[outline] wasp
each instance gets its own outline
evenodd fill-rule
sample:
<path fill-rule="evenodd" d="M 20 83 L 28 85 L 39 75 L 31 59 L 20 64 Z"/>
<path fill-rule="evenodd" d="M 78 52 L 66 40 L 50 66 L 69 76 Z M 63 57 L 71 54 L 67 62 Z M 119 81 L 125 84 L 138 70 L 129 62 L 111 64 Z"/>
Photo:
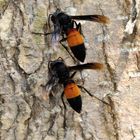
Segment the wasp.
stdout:
<path fill-rule="evenodd" d="M 99 63 L 91 63 L 79 64 L 72 66 L 67 66 L 64 61 L 60 56 L 59 58 L 53 61 L 49 61 L 48 66 L 48 70 L 49 80 L 46 85 L 47 89 L 51 88 L 50 87 L 50 86 L 61 85 L 64 87 L 63 91 L 61 95 L 62 102 L 64 106 L 64 107 L 66 111 L 66 106 L 64 102 L 64 95 L 72 109 L 78 113 L 80 113 L 82 109 L 82 102 L 81 93 L 80 89 L 82 89 L 86 92 L 91 96 L 94 97 L 100 101 L 101 101 L 106 104 L 109 104 L 104 101 L 93 95 L 84 87 L 80 85 L 77 84 L 73 79 L 77 71 L 86 70 L 84 69 L 98 70 L 102 70 L 103 68 L 103 64 Z"/>
<path fill-rule="evenodd" d="M 76 20 L 83 20 L 92 21 L 105 24 L 109 23 L 109 18 L 103 15 L 83 15 L 71 16 L 67 14 L 59 9 L 57 9 L 54 13 L 49 15 L 48 22 L 50 27 L 50 20 L 52 21 L 54 29 L 54 31 L 50 33 L 39 33 L 31 32 L 35 34 L 46 35 L 52 34 L 52 46 L 56 46 L 57 43 L 55 42 L 60 42 L 61 44 L 71 56 L 75 61 L 75 59 L 74 58 L 69 51 L 67 46 L 66 46 L 61 42 L 66 41 L 67 41 L 69 47 L 76 59 L 77 59 L 82 62 L 84 62 L 86 55 L 86 49 L 85 47 L 83 33 L 82 35 L 81 23 L 77 23 Z M 62 39 L 60 41 L 59 38 L 61 35 L 62 37 Z"/>

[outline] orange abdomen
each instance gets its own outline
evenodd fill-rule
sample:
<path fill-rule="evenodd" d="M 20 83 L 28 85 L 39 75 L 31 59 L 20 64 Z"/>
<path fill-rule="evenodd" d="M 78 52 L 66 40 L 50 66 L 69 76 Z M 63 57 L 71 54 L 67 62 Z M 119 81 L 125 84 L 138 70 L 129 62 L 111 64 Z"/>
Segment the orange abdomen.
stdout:
<path fill-rule="evenodd" d="M 74 83 L 70 83 L 68 84 L 67 84 L 64 90 L 64 93 L 67 99 L 71 99 L 76 97 L 80 95 L 80 90 L 78 86 Z"/>
<path fill-rule="evenodd" d="M 71 29 L 68 33 L 67 38 L 68 45 L 71 47 L 74 47 L 84 43 L 84 40 L 82 35 L 75 29 Z"/>

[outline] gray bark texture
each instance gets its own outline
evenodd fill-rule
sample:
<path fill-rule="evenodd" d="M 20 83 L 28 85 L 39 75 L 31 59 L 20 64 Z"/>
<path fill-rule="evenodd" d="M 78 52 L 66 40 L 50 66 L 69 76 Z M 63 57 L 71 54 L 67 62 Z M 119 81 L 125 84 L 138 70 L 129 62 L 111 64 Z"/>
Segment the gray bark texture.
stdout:
<path fill-rule="evenodd" d="M 139 12 L 140 8 L 140 0 L 59 0 L 0 0 L 0 139 L 3 140 L 85 140 L 140 140 L 140 16 Z M 85 62 L 98 62 L 104 64 L 104 71 L 98 71 L 86 70 L 82 71 L 82 79 L 80 72 L 75 76 L 74 80 L 89 90 L 95 96 L 107 102 L 110 105 L 107 105 L 81 90 L 82 99 L 83 103 L 82 112 L 79 114 L 73 111 L 65 99 L 67 109 L 65 119 L 64 116 L 64 107 L 61 100 L 61 94 L 64 88 L 59 86 L 59 90 L 50 97 L 45 88 L 48 78 L 48 61 L 56 59 L 61 56 L 65 61 L 67 65 L 74 65 L 72 59 L 62 46 L 59 43 L 59 47 L 56 52 L 51 45 L 50 36 L 43 36 L 32 34 L 32 32 L 49 32 L 48 25 L 48 14 L 55 12 L 56 8 L 60 8 L 64 11 L 71 15 L 99 14 L 108 16 L 110 19 L 110 24 L 104 25 L 98 23 L 86 21 L 81 21 L 83 34 L 85 39 L 86 53 L 87 53 Z M 66 127 L 63 126 L 64 118 L 66 122 Z"/>

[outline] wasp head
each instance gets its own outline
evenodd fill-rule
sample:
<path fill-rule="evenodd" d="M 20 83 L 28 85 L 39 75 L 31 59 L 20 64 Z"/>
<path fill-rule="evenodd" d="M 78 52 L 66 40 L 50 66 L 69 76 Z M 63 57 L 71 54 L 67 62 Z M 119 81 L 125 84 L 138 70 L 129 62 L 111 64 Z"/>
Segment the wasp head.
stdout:
<path fill-rule="evenodd" d="M 62 84 L 64 84 L 69 78 L 70 73 L 68 68 L 65 64 L 63 60 L 64 59 L 58 58 L 57 60 L 49 62 L 49 74 L 53 77 L 55 77 L 59 79 L 59 83 Z"/>
<path fill-rule="evenodd" d="M 52 24 L 57 24 L 58 22 L 58 16 L 60 13 L 64 13 L 59 9 L 57 9 L 56 12 L 54 12 L 51 16 L 51 21 L 54 23 Z"/>

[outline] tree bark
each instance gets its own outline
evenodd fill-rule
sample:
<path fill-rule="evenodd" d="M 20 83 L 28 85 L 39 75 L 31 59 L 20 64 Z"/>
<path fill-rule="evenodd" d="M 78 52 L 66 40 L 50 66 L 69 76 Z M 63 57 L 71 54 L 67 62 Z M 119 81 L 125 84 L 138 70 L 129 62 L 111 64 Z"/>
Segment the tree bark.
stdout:
<path fill-rule="evenodd" d="M 100 0 L 96 1 L 90 0 L 66 0 L 68 1 L 60 0 L 0 0 L 0 86 L 0 133 L 1 140 L 64 140 L 62 139 L 71 140 L 140 140 L 140 67 L 140 16 L 139 12 L 140 6 L 140 0 L 112 0 L 104 1 Z M 85 38 L 86 52 L 86 62 L 98 62 L 104 64 L 104 71 L 99 72 L 97 71 L 86 70 L 81 73 L 84 80 L 83 86 L 91 92 L 92 94 L 108 103 L 110 105 L 107 105 L 93 97 L 91 97 L 83 91 L 81 91 L 83 103 L 82 113 L 78 114 L 70 108 L 66 100 L 65 101 L 67 108 L 66 117 L 64 118 L 64 107 L 61 100 L 61 95 L 63 88 L 59 86 L 59 91 L 50 96 L 44 88 L 48 80 L 48 61 L 57 59 L 58 57 L 62 57 L 65 61 L 67 65 L 75 65 L 67 52 L 66 52 L 60 44 L 56 52 L 51 45 L 50 36 L 41 36 L 32 34 L 32 32 L 49 32 L 48 23 L 48 18 L 49 14 L 55 12 L 56 8 L 61 8 L 61 10 L 73 15 L 96 14 L 107 15 L 110 19 L 110 24 L 106 25 L 85 21 L 81 21 L 83 33 Z M 80 72 L 74 80 L 82 85 Z M 66 123 L 66 127 L 62 126 L 65 119 Z"/>

